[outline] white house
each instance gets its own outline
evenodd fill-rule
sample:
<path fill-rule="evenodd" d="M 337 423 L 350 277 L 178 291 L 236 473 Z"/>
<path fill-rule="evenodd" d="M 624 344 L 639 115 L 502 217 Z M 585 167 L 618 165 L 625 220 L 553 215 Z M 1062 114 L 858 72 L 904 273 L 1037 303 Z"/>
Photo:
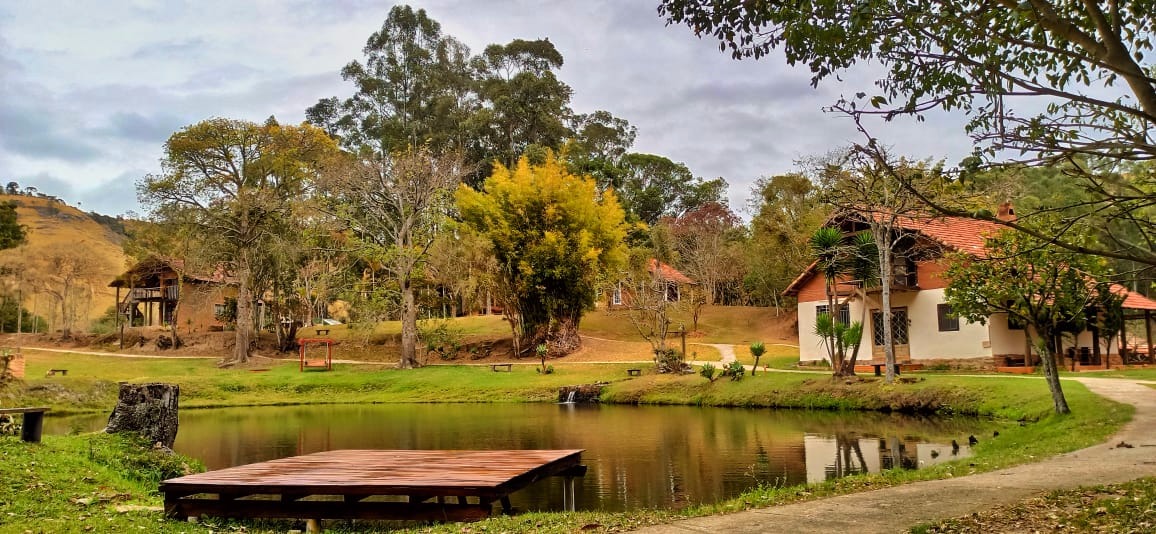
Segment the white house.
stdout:
<path fill-rule="evenodd" d="M 951 310 L 944 298 L 944 253 L 952 250 L 983 256 L 985 238 L 1004 228 L 996 223 L 956 217 L 900 218 L 897 223 L 904 233 L 895 257 L 892 305 L 896 360 L 900 363 L 923 364 L 947 363 L 956 366 L 991 368 L 1030 364 L 1039 357 L 1024 358 L 1030 351 L 1022 326 L 1009 322 L 1006 314 L 992 315 L 985 325 L 951 317 Z M 1156 302 L 1117 285 L 1112 289 L 1126 296 L 1123 305 L 1128 318 L 1145 320 L 1144 342 L 1129 337 L 1122 361 L 1119 347 L 1109 347 L 1106 337 L 1097 332 L 1084 331 L 1073 340 L 1063 340 L 1064 353 L 1072 360 L 1064 362 L 1072 367 L 1101 367 L 1123 363 L 1152 354 L 1151 316 L 1156 307 Z M 825 281 L 813 264 L 794 280 L 784 293 L 797 298 L 800 362 L 818 362 L 826 358 L 826 350 L 814 330 L 817 314 L 827 312 Z M 841 320 L 862 322 L 864 330 L 857 361 L 863 364 L 884 363 L 880 288 L 867 288 L 865 300 L 857 295 L 849 281 L 837 287 Z M 837 217 L 832 223 L 848 234 L 866 230 L 865 214 Z M 1010 205 L 1001 207 L 1000 217 L 1015 218 Z"/>

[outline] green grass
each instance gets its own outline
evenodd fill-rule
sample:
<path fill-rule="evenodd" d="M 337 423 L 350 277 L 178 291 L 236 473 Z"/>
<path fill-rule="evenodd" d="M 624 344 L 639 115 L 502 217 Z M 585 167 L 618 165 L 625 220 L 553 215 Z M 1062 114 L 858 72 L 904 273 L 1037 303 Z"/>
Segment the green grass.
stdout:
<path fill-rule="evenodd" d="M 181 388 L 181 406 L 191 408 L 260 405 L 395 402 L 538 402 L 555 400 L 560 386 L 627 379 L 626 369 L 638 366 L 629 364 L 560 364 L 556 361 L 547 362 L 555 366 L 554 374 L 542 375 L 536 371 L 538 362 L 526 359 L 524 364 L 515 364 L 510 372 L 493 372 L 489 366 L 430 366 L 415 370 L 400 370 L 385 366 L 335 364 L 333 371 L 300 371 L 296 362 L 277 363 L 264 370 L 219 369 L 212 360 L 140 359 L 117 358 L 72 354 L 48 354 L 29 351 L 26 355 L 28 377 L 42 377 L 49 368 L 69 368 L 69 375 L 27 380 L 27 388 L 0 392 L 0 404 L 47 405 L 57 413 L 108 410 L 116 403 L 117 381 L 145 382 L 154 381 L 177 383 Z"/>
<path fill-rule="evenodd" d="M 159 512 L 151 510 L 118 511 L 117 507 L 154 507 L 160 505 L 156 486 L 162 479 L 202 470 L 196 461 L 176 455 L 167 455 L 153 450 L 145 444 L 124 435 L 90 435 L 86 436 L 45 436 L 42 444 L 25 443 L 14 437 L 0 437 L 0 532 L 179 532 L 188 530 L 187 525 L 162 520 Z"/>
<path fill-rule="evenodd" d="M 969 459 L 912 471 L 895 470 L 799 487 L 763 487 L 722 503 L 706 504 L 679 511 L 540 513 L 494 518 L 477 525 L 473 530 L 523 532 L 570 532 L 595 523 L 599 530 L 621 530 L 687 516 L 705 515 L 870 489 L 912 481 L 957 476 L 1033 461 L 1104 441 L 1131 417 L 1132 408 L 1097 397 L 1077 382 L 1063 383 L 1074 414 L 1063 416 L 1050 415 L 1051 403 L 1044 381 L 1035 379 L 929 375 L 917 383 L 888 385 L 870 379 L 854 383 L 833 382 L 823 374 L 763 373 L 737 381 L 708 382 L 699 376 L 658 376 L 648 368 L 642 378 L 626 379 L 627 364 L 602 365 L 554 363 L 556 374 L 541 376 L 529 365 L 515 365 L 512 373 L 494 373 L 486 366 L 436 366 L 407 371 L 369 366 L 340 366 L 333 372 L 298 372 L 294 364 L 282 364 L 261 372 L 219 369 L 209 360 L 120 359 L 89 356 L 28 353 L 29 376 L 43 376 L 43 371 L 67 361 L 70 376 L 30 379 L 26 389 L 8 388 L 3 404 L 48 404 L 60 411 L 109 410 L 115 401 L 116 380 L 179 382 L 184 407 L 353 402 L 436 402 L 553 401 L 558 386 L 608 380 L 605 402 L 726 406 L 757 406 L 843 410 L 889 410 L 967 414 L 1027 423 L 1006 425 L 998 438 L 982 439 Z M 98 518 L 120 531 L 147 525 L 154 531 L 205 532 L 222 524 L 155 523 L 158 513 L 114 514 L 110 506 L 124 502 L 158 503 L 151 489 L 155 476 L 133 474 L 143 470 L 116 461 L 116 454 L 87 452 L 114 446 L 86 444 L 92 436 L 48 437 L 42 447 L 23 444 L 12 438 L 0 438 L 0 454 L 28 458 L 8 467 L 0 466 L 7 494 L 0 496 L 0 532 L 22 532 L 30 523 L 11 517 L 62 518 L 65 528 L 80 531 L 90 518 Z M 115 496 L 107 503 L 79 505 L 71 499 L 105 490 Z M 239 523 L 254 532 L 285 531 L 286 523 Z M 421 531 L 458 532 L 463 527 L 442 524 Z"/>
<path fill-rule="evenodd" d="M 759 361 L 759 367 L 768 366 L 773 369 L 796 369 L 799 358 L 799 350 L 797 347 L 780 344 L 765 344 L 766 350 Z M 737 359 L 745 365 L 754 365 L 754 358 L 749 351 L 749 345 L 736 345 L 734 348 Z"/>

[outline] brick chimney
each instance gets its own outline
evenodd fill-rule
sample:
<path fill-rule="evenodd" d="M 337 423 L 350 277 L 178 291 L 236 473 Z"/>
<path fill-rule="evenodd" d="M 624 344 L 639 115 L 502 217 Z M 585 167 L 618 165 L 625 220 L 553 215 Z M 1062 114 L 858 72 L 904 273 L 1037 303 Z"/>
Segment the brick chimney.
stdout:
<path fill-rule="evenodd" d="M 1006 221 L 1015 221 L 1017 218 L 1013 205 L 1009 200 L 1000 204 L 998 208 L 997 217 L 999 220 Z"/>

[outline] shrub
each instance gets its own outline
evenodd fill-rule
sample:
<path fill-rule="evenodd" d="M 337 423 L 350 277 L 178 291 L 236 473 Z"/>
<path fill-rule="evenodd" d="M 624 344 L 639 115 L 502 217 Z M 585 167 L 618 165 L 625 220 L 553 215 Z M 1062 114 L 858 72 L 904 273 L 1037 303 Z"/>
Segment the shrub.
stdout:
<path fill-rule="evenodd" d="M 709 363 L 704 363 L 699 372 L 700 375 L 708 380 L 708 381 L 713 383 L 718 377 L 716 376 L 717 368 L 713 364 Z"/>
<path fill-rule="evenodd" d="M 427 352 L 436 352 L 443 361 L 453 359 L 461 348 L 463 335 L 460 331 L 451 327 L 449 320 L 431 320 L 418 322 L 419 338 L 424 340 Z"/>
<path fill-rule="evenodd" d="M 654 351 L 656 368 L 658 373 L 676 373 L 680 374 L 684 373 L 691 372 L 690 366 L 685 363 L 683 355 L 675 349 L 659 349 Z"/>
<path fill-rule="evenodd" d="M 741 362 L 733 361 L 725 367 L 722 376 L 728 376 L 733 381 L 738 381 L 742 379 L 745 373 L 745 368 Z"/>
<path fill-rule="evenodd" d="M 748 347 L 754 359 L 754 365 L 751 371 L 753 377 L 759 364 L 760 357 L 765 353 L 766 348 L 763 342 L 757 340 Z"/>

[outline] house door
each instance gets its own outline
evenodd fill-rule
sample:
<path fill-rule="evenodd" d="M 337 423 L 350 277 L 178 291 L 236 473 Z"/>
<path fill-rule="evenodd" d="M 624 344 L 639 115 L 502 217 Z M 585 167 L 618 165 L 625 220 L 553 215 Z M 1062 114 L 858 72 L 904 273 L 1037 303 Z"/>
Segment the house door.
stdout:
<path fill-rule="evenodd" d="M 896 362 L 909 362 L 911 358 L 909 346 L 909 322 L 906 308 L 892 308 L 892 329 Z M 873 332 L 872 359 L 877 362 L 885 361 L 884 346 L 883 315 L 882 310 L 872 310 L 872 328 Z"/>

